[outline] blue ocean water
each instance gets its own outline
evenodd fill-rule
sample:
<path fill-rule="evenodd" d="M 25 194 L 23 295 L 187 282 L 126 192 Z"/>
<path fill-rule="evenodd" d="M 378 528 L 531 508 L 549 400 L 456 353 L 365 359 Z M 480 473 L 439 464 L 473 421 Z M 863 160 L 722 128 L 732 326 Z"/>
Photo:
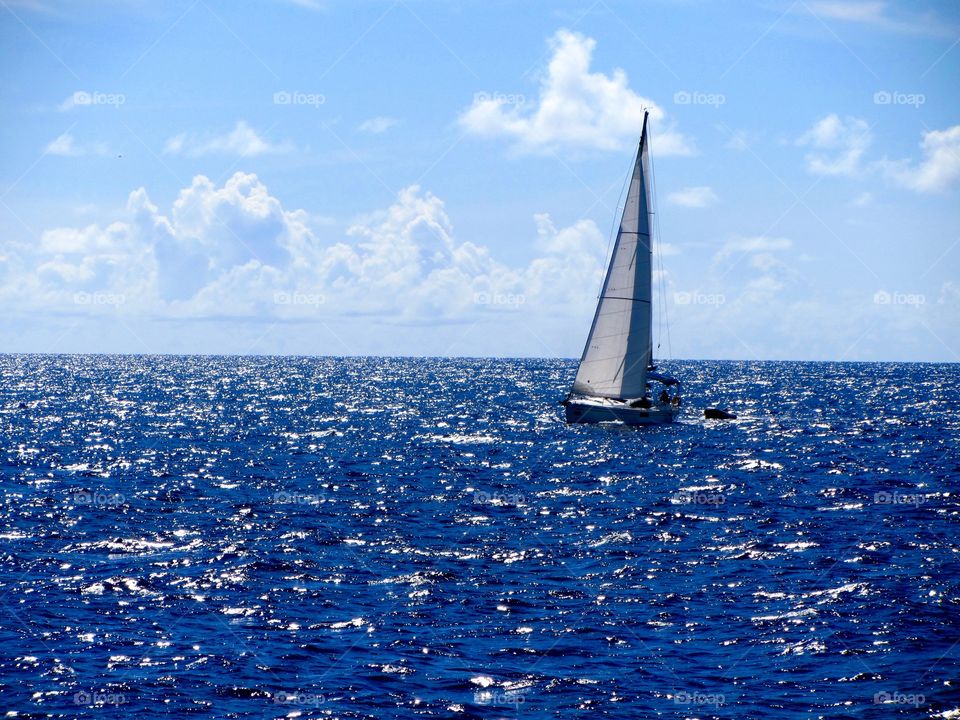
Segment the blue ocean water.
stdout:
<path fill-rule="evenodd" d="M 572 380 L 572 361 L 494 360 L 37 356 L 0 356 L 0 707 L 21 717 L 324 717 L 843 718 L 960 716 L 960 365 L 739 362 L 670 362 L 664 367 L 685 381 L 686 414 L 673 426 L 639 429 L 564 425 L 558 403 Z M 733 408 L 737 422 L 702 420 L 704 405 Z"/>

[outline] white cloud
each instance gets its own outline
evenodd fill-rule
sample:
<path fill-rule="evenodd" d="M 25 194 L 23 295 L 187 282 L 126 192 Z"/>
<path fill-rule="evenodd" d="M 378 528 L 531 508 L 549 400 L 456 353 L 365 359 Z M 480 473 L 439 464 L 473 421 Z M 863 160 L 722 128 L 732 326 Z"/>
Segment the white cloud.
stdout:
<path fill-rule="evenodd" d="M 752 301 L 763 295 L 773 295 L 784 287 L 787 282 L 795 279 L 795 275 L 788 264 L 779 258 L 783 253 L 793 248 L 793 241 L 788 238 L 779 238 L 762 236 L 752 237 L 733 237 L 727 240 L 714 256 L 712 269 L 722 278 L 730 279 L 731 271 L 738 268 L 742 271 L 757 271 L 760 275 L 753 275 L 745 281 L 744 292 L 746 298 Z"/>
<path fill-rule="evenodd" d="M 77 107 L 76 98 L 76 93 L 72 93 L 56 108 L 61 112 L 67 112 Z"/>
<path fill-rule="evenodd" d="M 164 150 L 165 153 L 176 154 L 181 153 L 184 149 L 187 137 L 186 133 L 181 133 L 168 139 L 165 145 Z"/>
<path fill-rule="evenodd" d="M 413 185 L 399 193 L 388 207 L 356 220 L 345 233 L 303 211 L 286 208 L 254 174 L 237 173 L 221 186 L 198 175 L 165 210 L 157 207 L 142 188 L 130 194 L 125 208 L 112 222 L 49 228 L 34 242 L 0 239 L 0 304 L 6 312 L 0 331 L 5 348 L 126 352 L 473 355 L 578 356 L 592 315 L 603 271 L 607 240 L 594 223 L 585 219 L 560 227 L 542 213 L 516 241 L 529 241 L 529 262 L 507 264 L 483 246 L 459 239 L 441 199 Z M 900 289 L 927 293 L 927 303 L 919 308 L 876 305 L 871 292 L 831 287 L 832 296 L 814 295 L 793 242 L 786 237 L 731 237 L 718 249 L 713 266 L 689 268 L 686 283 L 672 273 L 665 278 L 675 357 L 882 359 L 889 356 L 889 336 L 901 337 L 918 359 L 947 358 L 932 331 L 949 346 L 960 347 L 960 291 L 948 282 L 941 293 L 915 285 Z M 89 301 L 77 304 L 78 293 Z"/>
<path fill-rule="evenodd" d="M 106 144 L 102 143 L 77 144 L 74 137 L 71 133 L 67 132 L 62 134 L 48 144 L 44 149 L 45 154 L 64 156 L 70 156 L 74 157 L 88 155 L 105 155 L 109 154 L 109 149 Z"/>
<path fill-rule="evenodd" d="M 865 154 L 872 144 L 872 134 L 866 120 L 852 117 L 841 119 L 837 114 L 831 114 L 818 121 L 796 141 L 797 145 L 812 148 L 806 156 L 807 170 L 815 174 L 859 178 L 880 174 L 897 184 L 918 192 L 942 192 L 960 179 L 960 124 L 941 130 L 923 131 L 920 145 L 922 157 L 918 162 L 907 158 L 895 160 L 885 158 L 871 162 L 865 162 Z M 863 193 L 853 202 L 860 207 L 870 201 L 870 193 Z"/>
<path fill-rule="evenodd" d="M 536 215 L 535 257 L 526 265 L 512 268 L 495 259 L 487 248 L 457 239 L 441 199 L 412 185 L 401 192 L 391 206 L 351 225 L 345 237 L 320 240 L 306 211 L 285 209 L 255 175 L 238 172 L 220 188 L 201 175 L 180 192 L 169 213 L 161 213 L 142 187 L 130 194 L 123 216 L 108 225 L 52 228 L 43 233 L 39 244 L 29 252 L 17 253 L 24 264 L 5 287 L 11 302 L 71 308 L 74 292 L 107 292 L 125 298 L 124 312 L 182 319 L 233 317 L 268 319 L 368 316 L 383 322 L 457 321 L 517 309 L 510 299 L 522 298 L 524 310 L 536 314 L 588 317 L 598 287 L 606 242 L 593 222 L 584 220 L 558 230 L 547 215 Z"/>
<path fill-rule="evenodd" d="M 909 14 L 902 11 L 909 8 L 909 4 L 901 4 L 895 13 L 890 12 L 891 4 L 883 0 L 822 0 L 803 7 L 820 17 L 865 25 L 884 30 L 909 34 L 938 36 L 955 38 L 958 26 L 929 12 Z"/>
<path fill-rule="evenodd" d="M 667 298 L 673 357 L 703 357 L 769 360 L 882 360 L 887 359 L 956 360 L 960 343 L 960 290 L 955 283 L 926 284 L 907 278 L 898 289 L 910 293 L 925 293 L 925 305 L 879 304 L 875 301 L 876 288 L 857 284 L 852 272 L 850 284 L 824 284 L 817 269 L 804 263 L 809 259 L 789 237 L 732 237 L 720 247 L 710 268 L 681 266 L 667 278 Z M 902 339 L 892 356 L 889 341 L 890 336 Z"/>
<path fill-rule="evenodd" d="M 366 120 L 358 126 L 358 130 L 362 132 L 367 132 L 373 134 L 380 134 L 386 131 L 398 123 L 396 119 L 382 116 L 378 116 Z"/>
<path fill-rule="evenodd" d="M 678 191 L 668 194 L 667 201 L 673 204 L 689 208 L 705 208 L 715 203 L 719 199 L 711 187 L 707 186 L 695 186 L 682 189 Z"/>
<path fill-rule="evenodd" d="M 816 2 L 811 4 L 811 9 L 816 13 L 826 17 L 848 21 L 876 23 L 883 20 L 886 3 L 881 0 L 862 0 L 855 2 L 850 2 L 839 0 L 830 0 L 832 1 Z"/>
<path fill-rule="evenodd" d="M 67 156 L 76 154 L 75 144 L 73 136 L 67 132 L 59 136 L 48 144 L 45 149 L 46 154 L 60 155 Z"/>
<path fill-rule="evenodd" d="M 165 146 L 165 152 L 173 154 L 185 153 L 190 156 L 220 155 L 234 155 L 244 157 L 288 152 L 294 149 L 292 144 L 288 142 L 274 144 L 263 138 L 244 121 L 239 120 L 233 130 L 223 135 L 204 138 L 192 137 L 185 132 L 169 138 Z"/>
<path fill-rule="evenodd" d="M 872 142 L 872 135 L 868 123 L 861 119 L 850 117 L 842 120 L 837 114 L 831 114 L 818 121 L 795 142 L 798 146 L 811 147 L 812 151 L 806 155 L 807 170 L 813 174 L 850 177 L 860 175 L 863 170 L 861 162 L 864 154 Z"/>
<path fill-rule="evenodd" d="M 918 192 L 937 192 L 944 191 L 960 177 L 960 124 L 943 130 L 924 131 L 920 145 L 923 157 L 917 164 L 907 160 L 891 161 L 883 160 L 878 163 L 881 168 L 895 182 Z"/>
<path fill-rule="evenodd" d="M 527 150 L 546 150 L 565 146 L 607 150 L 621 149 L 626 141 L 635 141 L 641 129 L 644 110 L 649 110 L 652 121 L 658 124 L 664 119 L 664 111 L 651 100 L 640 96 L 630 89 L 625 71 L 616 68 L 611 75 L 589 72 L 595 41 L 578 33 L 560 29 L 549 41 L 553 54 L 540 85 L 539 96 L 530 109 L 520 96 L 481 93 L 459 118 L 461 125 L 469 132 L 482 137 L 506 137 L 517 141 L 519 148 Z M 691 142 L 684 136 L 667 127 L 658 127 L 654 136 L 653 146 L 657 155 L 689 155 L 695 152 Z"/>

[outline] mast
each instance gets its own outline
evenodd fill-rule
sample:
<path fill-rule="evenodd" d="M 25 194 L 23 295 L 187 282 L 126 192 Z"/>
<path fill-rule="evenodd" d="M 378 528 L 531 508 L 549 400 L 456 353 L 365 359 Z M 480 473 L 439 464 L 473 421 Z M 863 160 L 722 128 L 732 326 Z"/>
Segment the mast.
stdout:
<path fill-rule="evenodd" d="M 650 175 L 647 136 L 648 112 L 645 112 L 639 145 L 619 228 L 593 321 L 584 349 L 572 391 L 580 394 L 621 399 L 641 397 L 646 394 L 646 373 L 652 361 L 651 210 L 649 179 Z"/>

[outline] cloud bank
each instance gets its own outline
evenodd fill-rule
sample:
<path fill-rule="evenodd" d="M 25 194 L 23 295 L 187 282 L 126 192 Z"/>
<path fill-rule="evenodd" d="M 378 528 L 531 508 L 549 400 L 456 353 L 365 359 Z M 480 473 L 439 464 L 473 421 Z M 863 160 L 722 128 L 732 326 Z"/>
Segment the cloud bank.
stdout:
<path fill-rule="evenodd" d="M 195 319 L 226 316 L 275 319 L 368 316 L 395 322 L 439 321 L 538 305 L 550 313 L 588 309 L 599 282 L 606 242 L 593 222 L 582 220 L 569 227 L 556 228 L 547 214 L 534 217 L 536 257 L 526 266 L 509 267 L 493 258 L 487 248 L 457 239 L 441 199 L 415 185 L 400 191 L 393 204 L 349 226 L 341 238 L 321 238 L 303 210 L 287 210 L 255 175 L 237 171 L 221 188 L 201 174 L 179 193 L 169 212 L 161 212 L 142 187 L 129 195 L 123 216 L 110 224 L 55 228 L 43 232 L 37 248 L 17 248 L 18 267 L 7 267 L 6 299 L 12 306 L 77 310 L 76 298 L 99 294 L 122 299 L 122 312 Z"/>

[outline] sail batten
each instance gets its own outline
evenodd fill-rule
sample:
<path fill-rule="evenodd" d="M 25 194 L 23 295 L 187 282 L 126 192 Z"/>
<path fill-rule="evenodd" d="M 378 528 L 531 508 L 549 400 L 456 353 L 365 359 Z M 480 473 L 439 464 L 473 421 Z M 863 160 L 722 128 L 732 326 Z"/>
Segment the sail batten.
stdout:
<path fill-rule="evenodd" d="M 647 144 L 647 118 L 645 114 L 639 147 L 618 231 L 591 328 L 583 352 L 573 388 L 574 393 L 602 397 L 624 399 L 642 397 L 646 394 L 647 369 L 651 362 L 652 312 L 651 272 L 649 158 Z"/>

